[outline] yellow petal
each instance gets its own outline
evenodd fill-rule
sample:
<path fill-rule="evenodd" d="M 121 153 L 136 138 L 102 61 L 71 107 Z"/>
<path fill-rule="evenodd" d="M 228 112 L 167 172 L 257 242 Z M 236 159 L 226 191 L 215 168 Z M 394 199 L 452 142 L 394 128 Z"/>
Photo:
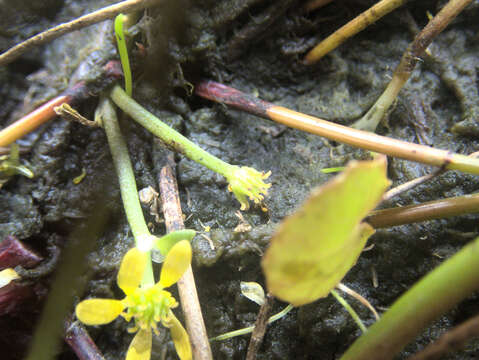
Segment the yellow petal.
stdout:
<path fill-rule="evenodd" d="M 14 269 L 10 268 L 8 268 L 1 271 L 0 272 L 0 288 L 5 286 L 7 285 L 12 281 L 20 278 L 20 276 L 16 273 Z"/>
<path fill-rule="evenodd" d="M 162 267 L 160 278 L 160 284 L 164 287 L 168 287 L 177 282 L 189 266 L 191 262 L 192 252 L 190 243 L 186 240 L 182 240 L 175 244 L 168 253 L 164 263 Z"/>
<path fill-rule="evenodd" d="M 150 360 L 152 344 L 152 336 L 151 329 L 150 328 L 146 329 L 140 329 L 133 339 L 130 345 L 126 356 L 126 360 Z"/>
<path fill-rule="evenodd" d="M 146 253 L 141 251 L 136 248 L 131 248 L 125 255 L 120 266 L 117 279 L 118 286 L 128 295 L 134 291 L 140 285 L 146 265 L 148 258 Z"/>
<path fill-rule="evenodd" d="M 118 317 L 125 307 L 121 301 L 112 299 L 89 299 L 81 302 L 77 305 L 75 310 L 77 318 L 83 323 L 87 325 L 97 325 L 106 324 L 112 321 L 117 317 Z"/>
<path fill-rule="evenodd" d="M 174 343 L 175 348 L 178 355 L 181 360 L 192 360 L 192 355 L 191 348 L 188 335 L 182 325 L 172 312 L 170 311 L 170 315 L 169 323 L 171 336 Z"/>

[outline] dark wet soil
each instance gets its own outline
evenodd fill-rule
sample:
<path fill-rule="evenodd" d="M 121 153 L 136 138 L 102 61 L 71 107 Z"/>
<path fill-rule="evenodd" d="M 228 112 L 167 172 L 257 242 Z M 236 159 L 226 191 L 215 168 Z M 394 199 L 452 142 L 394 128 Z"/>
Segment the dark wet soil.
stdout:
<path fill-rule="evenodd" d="M 278 0 L 257 0 L 189 1 L 165 1 L 140 21 L 135 39 L 147 49 L 146 54 L 138 48 L 132 49 L 136 100 L 205 149 L 228 162 L 272 171 L 270 196 L 266 199 L 268 214 L 256 207 L 242 214 L 253 230 L 242 233 L 234 232 L 240 221 L 235 214 L 240 207 L 220 176 L 181 156 L 176 157 L 179 186 L 186 226 L 201 232 L 207 225 L 214 250 L 206 238 L 198 235 L 193 241 L 195 275 L 208 333 L 212 336 L 253 324 L 259 307 L 241 295 L 239 281 L 264 282 L 260 267 L 260 258 L 277 224 L 300 205 L 311 189 L 332 177 L 319 171 L 324 168 L 342 166 L 349 160 L 366 158 L 369 154 L 189 95 L 186 83 L 205 78 L 216 80 L 267 100 L 296 110 L 347 125 L 365 113 L 385 87 L 413 35 L 407 17 L 411 16 L 421 29 L 427 22 L 427 12 L 436 13 L 444 1 L 411 2 L 373 25 L 311 67 L 302 66 L 301 59 L 309 48 L 375 2 L 338 0 L 315 12 L 305 13 L 300 6 L 306 1 Z M 103 131 L 56 119 L 20 141 L 30 151 L 21 158 L 29 163 L 36 176 L 32 180 L 15 176 L 0 191 L 0 239 L 12 234 L 44 253 L 50 236 L 66 237 L 77 225 L 96 212 L 99 197 L 112 216 L 94 252 L 88 258 L 90 280 L 85 293 L 80 296 L 110 297 L 121 294 L 115 284 L 115 274 L 122 255 L 134 243 L 122 209 L 118 185 Z M 475 2 L 436 39 L 430 49 L 433 55 L 418 65 L 386 120 L 377 128 L 380 134 L 467 154 L 478 150 L 479 5 Z M 374 306 L 384 310 L 411 285 L 478 234 L 478 215 L 471 215 L 379 230 L 369 241 L 375 246 L 362 256 L 343 282 L 369 299 Z M 27 54 L 0 70 L 0 124 L 4 126 L 79 79 L 95 78 L 100 63 L 116 57 L 109 25 L 99 25 L 66 36 Z M 330 297 L 297 309 L 269 327 L 257 359 L 337 359 L 361 333 L 340 305 Z M 6 1 L 0 12 L 0 47 L 1 51 L 47 27 L 73 18 L 110 1 L 53 0 L 40 2 Z M 124 121 L 122 127 L 127 139 L 139 188 L 158 187 L 159 170 L 166 151 L 150 134 L 132 122 Z M 451 171 L 388 202 L 385 206 L 406 205 L 478 191 L 479 187 L 476 177 Z M 404 359 L 446 330 L 479 312 L 477 295 L 472 296 L 433 324 L 397 358 Z M 131 340 L 124 321 L 116 320 L 112 325 L 89 329 L 107 359 L 122 358 Z M 431 167 L 390 158 L 388 174 L 395 186 L 432 171 Z M 212 344 L 215 359 L 244 359 L 249 339 L 245 336 Z M 473 359 L 479 351 L 478 341 L 447 359 Z M 78 104 L 78 110 L 92 119 L 96 99 Z M 159 359 L 167 339 L 163 335 L 155 339 L 153 359 Z M 145 208 L 145 213 L 158 235 L 165 230 Z M 368 310 L 353 304 L 367 324 L 374 322 Z M 27 337 L 27 331 L 12 324 L 0 324 Z M 60 358 L 73 359 L 74 355 L 64 346 Z M 87 176 L 77 185 L 71 181 L 85 170 Z M 176 358 L 169 343 L 167 359 Z M 377 273 L 377 287 L 372 284 L 372 274 Z M 276 302 L 274 313 L 286 305 Z"/>

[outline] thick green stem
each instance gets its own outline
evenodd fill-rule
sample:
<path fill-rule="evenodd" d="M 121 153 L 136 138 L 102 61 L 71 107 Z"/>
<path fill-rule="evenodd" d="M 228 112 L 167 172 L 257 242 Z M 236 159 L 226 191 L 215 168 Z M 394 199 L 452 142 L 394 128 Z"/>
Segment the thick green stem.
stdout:
<path fill-rule="evenodd" d="M 340 360 L 383 360 L 392 359 L 403 347 L 417 336 L 427 324 L 451 308 L 479 287 L 479 237 L 427 275 L 396 301 L 388 311 L 384 313 L 380 320 L 370 327 L 367 332 L 354 342 Z"/>
<path fill-rule="evenodd" d="M 107 136 L 109 145 L 119 182 L 122 199 L 126 215 L 134 237 L 136 246 L 141 248 L 143 246 L 142 241 L 151 241 L 152 236 L 149 231 L 145 221 L 139 200 L 138 193 L 133 170 L 127 147 L 120 130 L 115 110 L 109 99 L 103 98 L 100 103 L 96 116 L 102 123 Z M 154 285 L 154 280 L 151 261 L 148 262 L 143 281 L 143 285 Z M 150 251 L 147 255 L 151 256 Z"/>
<path fill-rule="evenodd" d="M 111 98 L 115 103 L 119 107 L 141 125 L 163 141 L 169 148 L 186 156 L 192 160 L 197 162 L 218 173 L 228 178 L 237 167 L 229 164 L 210 154 L 164 123 L 159 119 L 145 109 L 130 97 L 124 91 L 120 86 L 115 85 L 110 94 Z"/>

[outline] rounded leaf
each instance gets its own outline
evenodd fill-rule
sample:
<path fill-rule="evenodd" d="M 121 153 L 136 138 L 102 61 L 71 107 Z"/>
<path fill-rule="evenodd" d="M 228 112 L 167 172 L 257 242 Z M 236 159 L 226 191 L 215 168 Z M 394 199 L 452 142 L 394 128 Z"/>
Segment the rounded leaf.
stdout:
<path fill-rule="evenodd" d="M 148 259 L 147 253 L 143 252 L 136 248 L 131 248 L 125 255 L 121 263 L 117 278 L 117 282 L 119 287 L 123 290 L 126 295 L 128 295 L 138 288 L 143 278 L 144 271 L 147 263 Z"/>
<path fill-rule="evenodd" d="M 127 351 L 126 360 L 150 360 L 152 344 L 152 336 L 151 329 L 150 328 L 146 329 L 140 329 L 135 336 L 132 341 Z"/>
<path fill-rule="evenodd" d="M 187 333 L 180 322 L 170 310 L 169 319 L 169 324 L 171 336 L 177 353 L 181 360 L 192 360 L 192 353 L 189 338 Z"/>
<path fill-rule="evenodd" d="M 162 267 L 160 278 L 160 283 L 162 287 L 168 287 L 177 282 L 181 277 L 186 270 L 191 264 L 192 252 L 190 243 L 186 240 L 182 240 L 175 244 L 168 253 L 164 263 Z"/>
<path fill-rule="evenodd" d="M 118 317 L 126 306 L 120 300 L 108 299 L 89 299 L 81 302 L 77 305 L 75 310 L 76 316 L 81 322 L 87 325 L 100 325 L 109 323 Z"/>
<path fill-rule="evenodd" d="M 382 156 L 372 161 L 351 162 L 344 172 L 314 191 L 302 207 L 294 214 L 284 220 L 273 237 L 262 261 L 262 265 L 268 289 L 273 295 L 296 306 L 307 304 L 327 295 L 336 286 L 355 263 L 365 245 L 368 238 L 375 230 L 361 220 L 376 207 L 389 184 L 386 175 L 386 158 Z"/>
<path fill-rule="evenodd" d="M 259 305 L 263 305 L 265 301 L 265 296 L 264 291 L 261 285 L 256 282 L 240 282 L 240 285 L 241 293 L 250 300 L 253 301 Z"/>

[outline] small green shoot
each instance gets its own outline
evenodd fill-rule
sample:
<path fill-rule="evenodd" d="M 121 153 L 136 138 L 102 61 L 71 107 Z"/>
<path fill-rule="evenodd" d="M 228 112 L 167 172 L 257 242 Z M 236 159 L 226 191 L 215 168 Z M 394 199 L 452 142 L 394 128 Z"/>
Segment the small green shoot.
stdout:
<path fill-rule="evenodd" d="M 85 177 L 86 177 L 87 173 L 85 169 L 86 168 L 82 168 L 82 170 L 81 174 L 75 177 L 72 181 L 75 185 L 77 185 L 82 182 Z"/>
<path fill-rule="evenodd" d="M 19 148 L 17 144 L 12 144 L 10 150 L 10 154 L 8 155 L 0 156 L 0 188 L 11 177 L 15 175 L 22 175 L 28 178 L 33 178 L 34 174 L 28 167 L 20 163 Z"/>
<path fill-rule="evenodd" d="M 117 42 L 118 50 L 123 71 L 124 74 L 125 88 L 126 93 L 130 96 L 132 96 L 132 76 L 129 59 L 125 35 L 123 30 L 123 26 L 126 16 L 120 13 L 115 19 L 114 25 L 115 35 Z"/>
<path fill-rule="evenodd" d="M 357 313 L 356 312 L 346 300 L 338 294 L 335 290 L 331 290 L 331 293 L 335 298 L 345 309 L 350 315 L 364 334 L 367 330 L 366 326 L 364 324 Z"/>
<path fill-rule="evenodd" d="M 326 174 L 340 172 L 344 170 L 346 168 L 344 167 L 332 167 L 330 168 L 324 168 L 320 170 L 322 173 Z"/>
<path fill-rule="evenodd" d="M 275 296 L 296 306 L 307 304 L 328 295 L 355 263 L 370 236 L 375 230 L 368 224 L 360 221 L 379 203 L 384 192 L 390 183 L 386 176 L 386 158 L 382 156 L 372 161 L 352 161 L 344 171 L 326 184 L 315 190 L 311 196 L 299 210 L 283 222 L 273 237 L 262 261 L 262 265 L 269 291 Z"/>

